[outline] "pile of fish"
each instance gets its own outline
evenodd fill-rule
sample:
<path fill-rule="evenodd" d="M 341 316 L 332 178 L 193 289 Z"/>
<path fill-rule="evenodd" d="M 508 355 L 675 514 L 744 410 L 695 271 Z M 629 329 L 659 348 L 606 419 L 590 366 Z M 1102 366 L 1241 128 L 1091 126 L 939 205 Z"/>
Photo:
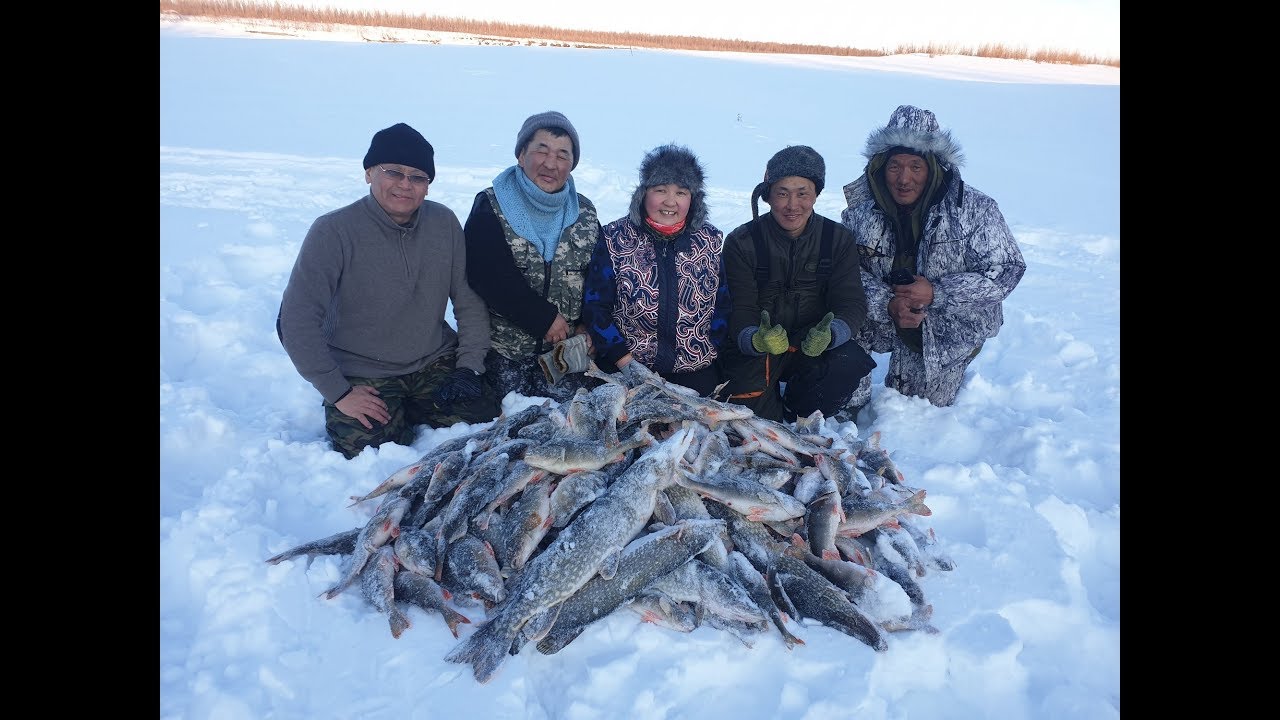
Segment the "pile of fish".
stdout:
<path fill-rule="evenodd" d="M 726 630 L 748 645 L 774 627 L 789 648 L 804 643 L 787 628 L 788 619 L 810 619 L 855 637 L 880 652 L 888 648 L 886 632 L 915 629 L 936 632 L 928 623 L 932 611 L 917 580 L 930 569 L 954 569 L 921 517 L 930 515 L 923 490 L 908 486 L 876 435 L 832 437 L 819 412 L 790 424 L 759 419 L 746 407 L 704 398 L 646 371 L 606 374 L 593 367 L 587 374 L 605 382 L 559 406 L 549 401 L 497 419 L 484 429 L 443 442 L 413 464 L 400 469 L 355 503 L 382 498 L 380 506 L 363 526 L 294 547 L 266 560 L 273 564 L 301 556 L 346 555 L 339 580 L 320 596 L 329 599 L 355 586 L 386 617 L 396 639 L 412 624 L 402 604 L 440 614 L 454 636 L 471 620 L 458 610 L 483 603 L 487 618 L 444 659 L 471 665 L 476 681 L 487 682 L 506 657 L 532 642 L 544 655 L 560 651 L 594 622 L 620 609 L 682 633 L 704 624 Z M 887 591 L 903 597 L 896 614 L 883 613 Z"/>

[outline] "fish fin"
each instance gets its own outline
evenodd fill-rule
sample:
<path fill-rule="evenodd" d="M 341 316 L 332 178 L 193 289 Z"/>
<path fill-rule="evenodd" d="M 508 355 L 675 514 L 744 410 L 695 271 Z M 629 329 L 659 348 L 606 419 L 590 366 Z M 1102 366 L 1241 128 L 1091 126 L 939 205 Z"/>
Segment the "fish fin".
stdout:
<path fill-rule="evenodd" d="M 621 552 L 620 548 L 614 547 L 609 550 L 603 559 L 599 571 L 600 576 L 605 580 L 611 580 L 616 574 L 619 564 Z"/>
<path fill-rule="evenodd" d="M 544 609 L 530 617 L 523 627 L 521 633 L 531 642 L 537 642 L 546 637 L 554 625 L 563 607 L 563 603 L 559 603 L 553 607 Z"/>

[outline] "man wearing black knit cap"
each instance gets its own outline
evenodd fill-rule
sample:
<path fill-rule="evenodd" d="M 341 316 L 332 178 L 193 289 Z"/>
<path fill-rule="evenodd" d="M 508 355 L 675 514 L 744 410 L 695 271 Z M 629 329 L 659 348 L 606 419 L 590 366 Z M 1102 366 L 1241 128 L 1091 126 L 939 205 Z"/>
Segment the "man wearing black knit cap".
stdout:
<path fill-rule="evenodd" d="M 751 407 L 759 417 L 790 422 L 818 411 L 830 417 L 846 405 L 861 380 L 876 364 L 857 343 L 849 342 L 866 317 L 866 300 L 858 270 L 857 250 L 852 234 L 840 224 L 814 213 L 814 205 L 825 184 L 825 161 L 813 148 L 799 144 L 779 151 L 768 161 L 763 181 L 752 192 L 752 220 L 736 228 L 725 240 L 724 260 L 732 306 L 724 359 L 728 384 L 719 396 Z M 756 203 L 763 198 L 771 212 L 759 217 Z"/>
<path fill-rule="evenodd" d="M 488 316 L 484 303 L 467 284 L 464 234 L 456 216 L 447 206 L 425 199 L 436 172 L 433 147 L 419 132 L 400 122 L 375 133 L 362 163 L 370 193 L 360 200 L 318 218 L 306 234 L 284 293 L 276 326 L 281 342 L 300 375 L 313 385 L 323 398 L 326 430 L 334 449 L 348 458 L 388 441 L 411 446 L 421 423 L 435 427 L 490 421 L 501 412 L 495 397 L 483 390 L 484 357 L 490 345 Z M 445 320 L 446 304 L 452 299 L 456 329 Z"/>

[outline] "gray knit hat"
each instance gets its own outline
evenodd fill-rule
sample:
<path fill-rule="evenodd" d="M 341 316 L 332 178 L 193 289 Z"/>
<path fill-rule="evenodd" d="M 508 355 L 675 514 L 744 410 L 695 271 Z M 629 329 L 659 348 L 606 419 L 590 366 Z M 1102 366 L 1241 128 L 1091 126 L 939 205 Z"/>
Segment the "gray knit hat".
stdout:
<path fill-rule="evenodd" d="M 515 156 L 519 158 L 521 152 L 539 129 L 548 129 L 559 128 L 568 134 L 571 140 L 574 155 L 571 169 L 575 169 L 581 156 L 579 137 L 574 125 L 561 113 L 553 110 L 532 115 L 525 120 L 518 133 L 515 148 Z"/>
<path fill-rule="evenodd" d="M 633 193 L 629 215 L 633 223 L 640 225 L 644 218 L 643 202 L 646 190 L 651 187 L 672 183 L 691 191 L 690 211 L 686 220 L 687 226 L 695 229 L 701 227 L 706 218 L 706 210 L 704 189 L 705 173 L 696 155 L 690 149 L 672 143 L 660 146 L 647 152 L 642 161 L 639 172 L 639 183 Z"/>
<path fill-rule="evenodd" d="M 797 176 L 811 180 L 815 186 L 815 194 L 820 194 L 825 186 L 825 162 L 821 155 L 812 148 L 804 145 L 793 145 L 780 150 L 768 161 L 764 179 L 755 189 L 752 199 L 753 218 L 758 216 L 757 199 L 767 199 L 773 183 L 790 176 Z"/>

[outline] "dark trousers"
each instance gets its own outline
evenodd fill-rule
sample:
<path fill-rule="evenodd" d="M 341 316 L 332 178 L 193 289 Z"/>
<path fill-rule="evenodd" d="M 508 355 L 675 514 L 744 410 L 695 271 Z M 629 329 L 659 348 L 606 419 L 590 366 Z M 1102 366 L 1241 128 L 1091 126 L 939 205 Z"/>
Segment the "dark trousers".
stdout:
<path fill-rule="evenodd" d="M 434 427 L 447 427 L 460 422 L 471 424 L 491 421 L 502 411 L 492 392 L 482 382 L 482 396 L 470 402 L 442 405 L 434 397 L 436 389 L 455 367 L 455 358 L 447 355 L 413 373 L 387 378 L 346 377 L 352 385 L 368 385 L 378 390 L 380 398 L 386 403 L 391 420 L 384 425 L 372 419 L 373 429 L 366 429 L 359 419 L 347 416 L 330 403 L 324 402 L 327 432 L 334 448 L 348 458 L 356 457 L 363 448 L 390 442 L 408 446 L 414 442 L 417 426 L 425 424 Z"/>
<path fill-rule="evenodd" d="M 862 378 L 870 373 L 876 363 L 856 342 L 847 342 L 816 357 L 809 357 L 794 347 L 782 355 L 746 356 L 736 353 L 724 360 L 729 383 L 719 397 L 751 408 L 756 415 L 769 420 L 790 422 L 819 410 L 827 417 L 832 416 L 847 404 Z"/>
<path fill-rule="evenodd" d="M 708 367 L 686 372 L 657 373 L 664 379 L 675 384 L 693 389 L 699 396 L 706 397 L 711 395 L 719 384 L 723 382 L 723 375 L 718 360 Z"/>

